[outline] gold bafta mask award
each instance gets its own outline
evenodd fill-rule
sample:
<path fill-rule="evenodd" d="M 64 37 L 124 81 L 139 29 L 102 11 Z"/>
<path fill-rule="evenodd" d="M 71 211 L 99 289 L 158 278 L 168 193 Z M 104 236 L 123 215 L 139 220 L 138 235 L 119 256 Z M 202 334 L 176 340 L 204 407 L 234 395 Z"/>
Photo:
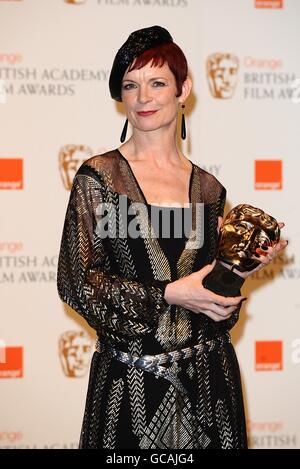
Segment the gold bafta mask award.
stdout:
<path fill-rule="evenodd" d="M 231 271 L 235 268 L 241 272 L 250 271 L 260 264 L 252 258 L 258 248 L 275 245 L 280 240 L 280 231 L 279 226 L 276 220 L 262 210 L 247 204 L 240 204 L 232 209 L 227 215 L 220 230 L 219 244 L 217 256 L 217 263 L 213 270 L 204 278 L 203 285 L 216 293 L 226 296 L 232 296 L 239 295 L 239 290 L 244 280 L 240 277 Z M 227 268 L 218 261 L 221 261 L 231 266 L 231 270 Z"/>

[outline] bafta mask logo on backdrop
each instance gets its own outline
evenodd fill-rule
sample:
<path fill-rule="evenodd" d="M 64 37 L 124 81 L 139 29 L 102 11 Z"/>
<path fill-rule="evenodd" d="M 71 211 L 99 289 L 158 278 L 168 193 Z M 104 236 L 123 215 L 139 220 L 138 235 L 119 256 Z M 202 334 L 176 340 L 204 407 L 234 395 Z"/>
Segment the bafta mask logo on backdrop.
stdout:
<path fill-rule="evenodd" d="M 84 145 L 78 145 L 70 144 L 62 147 L 59 152 L 59 169 L 61 176 L 65 189 L 69 190 L 71 189 L 74 177 L 77 171 L 83 162 L 92 156 L 92 150 L 88 146 Z"/>
<path fill-rule="evenodd" d="M 67 377 L 71 377 L 80 378 L 86 375 L 89 365 L 92 347 L 92 340 L 85 331 L 67 331 L 61 335 L 59 339 L 59 353 L 60 359 L 64 373 Z"/>
<path fill-rule="evenodd" d="M 283 7 L 283 0 L 255 0 L 255 8 L 265 8 L 278 9 L 282 9 Z"/>
<path fill-rule="evenodd" d="M 229 99 L 233 97 L 236 86 L 239 67 L 239 61 L 236 55 L 228 53 L 215 53 L 208 56 L 206 64 L 207 79 L 210 91 L 214 98 L 223 99 Z"/>
<path fill-rule="evenodd" d="M 282 160 L 255 160 L 255 190 L 282 190 Z"/>
<path fill-rule="evenodd" d="M 282 341 L 256 341 L 255 348 L 255 367 L 256 371 L 278 371 L 283 369 L 283 346 Z"/>
<path fill-rule="evenodd" d="M 0 158 L 0 190 L 19 190 L 23 189 L 23 159 L 17 158 Z"/>
<path fill-rule="evenodd" d="M 23 347 L 12 347 L 8 346 L 2 341 L 0 341 L 0 378 L 23 378 Z"/>

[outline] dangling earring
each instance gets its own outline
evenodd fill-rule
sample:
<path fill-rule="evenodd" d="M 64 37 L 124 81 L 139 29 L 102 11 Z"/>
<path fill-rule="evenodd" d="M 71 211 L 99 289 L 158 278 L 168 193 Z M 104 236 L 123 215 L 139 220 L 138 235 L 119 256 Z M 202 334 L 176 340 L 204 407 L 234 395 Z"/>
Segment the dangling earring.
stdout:
<path fill-rule="evenodd" d="M 128 119 L 126 119 L 121 135 L 120 140 L 123 143 L 125 141 L 127 132 L 128 124 Z"/>
<path fill-rule="evenodd" d="M 186 138 L 186 130 L 185 117 L 184 113 L 182 113 L 181 124 L 181 137 L 184 141 Z M 183 105 L 182 103 L 182 109 L 186 108 L 185 107 L 184 103 Z"/>

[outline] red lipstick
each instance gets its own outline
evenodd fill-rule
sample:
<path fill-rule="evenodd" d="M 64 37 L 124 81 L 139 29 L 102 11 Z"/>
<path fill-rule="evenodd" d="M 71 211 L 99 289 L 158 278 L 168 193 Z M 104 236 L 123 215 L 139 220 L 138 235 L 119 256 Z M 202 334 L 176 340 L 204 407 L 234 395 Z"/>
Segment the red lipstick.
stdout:
<path fill-rule="evenodd" d="M 152 111 L 145 111 L 137 112 L 138 115 L 142 117 L 145 117 L 153 114 L 158 111 L 154 110 Z"/>

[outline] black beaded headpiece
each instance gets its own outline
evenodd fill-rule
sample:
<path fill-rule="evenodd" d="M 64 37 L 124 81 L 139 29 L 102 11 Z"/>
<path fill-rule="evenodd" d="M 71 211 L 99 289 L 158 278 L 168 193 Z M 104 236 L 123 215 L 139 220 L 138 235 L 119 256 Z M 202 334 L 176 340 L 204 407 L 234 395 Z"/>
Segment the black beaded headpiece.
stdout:
<path fill-rule="evenodd" d="M 138 30 L 131 33 L 126 41 L 118 51 L 115 57 L 111 71 L 109 81 L 109 86 L 111 97 L 116 100 L 122 102 L 121 91 L 121 85 L 124 74 L 129 65 L 133 62 L 134 59 L 141 55 L 145 51 L 164 43 L 173 42 L 172 38 L 168 31 L 164 28 L 159 26 L 150 27 Z"/>

